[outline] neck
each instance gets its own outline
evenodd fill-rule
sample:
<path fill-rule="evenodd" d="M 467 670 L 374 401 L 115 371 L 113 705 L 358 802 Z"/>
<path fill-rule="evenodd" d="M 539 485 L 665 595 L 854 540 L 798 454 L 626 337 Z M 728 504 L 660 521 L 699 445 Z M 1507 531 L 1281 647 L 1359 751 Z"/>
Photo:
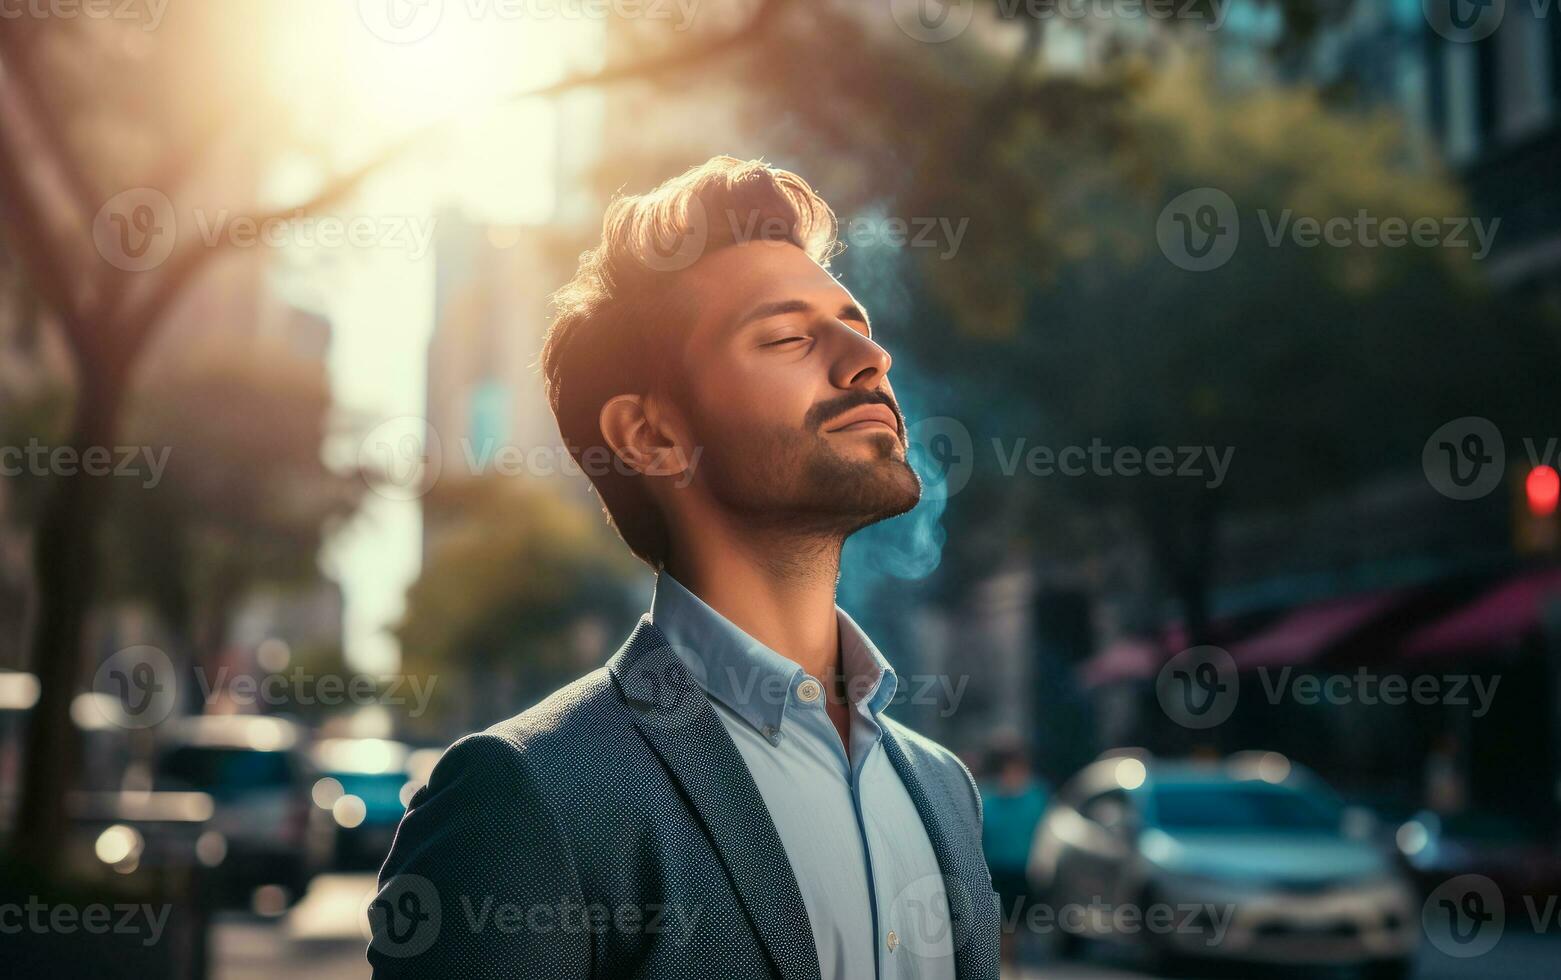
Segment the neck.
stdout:
<path fill-rule="evenodd" d="M 665 564 L 666 570 L 700 599 L 764 645 L 799 664 L 811 675 L 827 681 L 840 673 L 839 635 L 835 604 L 842 539 L 835 536 L 790 534 L 778 529 L 733 528 L 718 520 L 703 522 L 697 534 L 677 534 Z"/>

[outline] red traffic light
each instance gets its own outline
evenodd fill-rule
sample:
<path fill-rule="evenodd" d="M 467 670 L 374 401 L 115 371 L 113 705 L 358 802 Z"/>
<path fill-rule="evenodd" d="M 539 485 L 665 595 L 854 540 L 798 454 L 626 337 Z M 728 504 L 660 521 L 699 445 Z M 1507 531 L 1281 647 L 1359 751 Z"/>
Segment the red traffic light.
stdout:
<path fill-rule="evenodd" d="M 1561 498 L 1561 478 L 1556 469 L 1548 465 L 1539 465 L 1530 470 L 1525 483 L 1525 490 L 1527 503 L 1530 513 L 1537 517 L 1548 517 L 1556 512 L 1558 502 Z"/>

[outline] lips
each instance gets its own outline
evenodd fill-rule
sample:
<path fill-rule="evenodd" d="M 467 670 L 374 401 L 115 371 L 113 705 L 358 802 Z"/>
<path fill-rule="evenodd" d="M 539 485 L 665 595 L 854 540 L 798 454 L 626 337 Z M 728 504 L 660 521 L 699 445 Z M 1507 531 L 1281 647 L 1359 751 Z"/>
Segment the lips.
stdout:
<path fill-rule="evenodd" d="M 877 403 L 857 407 L 846 412 L 836 418 L 826 432 L 856 431 L 873 431 L 884 428 L 898 437 L 899 431 L 898 418 L 887 405 Z"/>

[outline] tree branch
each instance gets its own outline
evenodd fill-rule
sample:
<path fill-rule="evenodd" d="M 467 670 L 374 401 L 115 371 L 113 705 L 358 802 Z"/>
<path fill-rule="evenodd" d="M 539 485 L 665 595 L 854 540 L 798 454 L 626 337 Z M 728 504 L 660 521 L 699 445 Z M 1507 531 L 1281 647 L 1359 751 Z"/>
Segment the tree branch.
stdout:
<path fill-rule="evenodd" d="M 59 120 L 50 112 L 34 76 L 38 66 L 35 59 L 23 49 L 20 35 L 0 31 L 0 57 L 6 66 L 5 77 L 14 81 L 18 98 L 25 105 L 30 122 L 36 127 L 52 157 L 64 184 L 79 210 L 75 217 L 78 222 L 86 222 L 94 212 L 98 194 L 71 148 Z M 34 52 L 42 49 L 34 45 Z"/>
<path fill-rule="evenodd" d="M 69 271 L 63 249 L 49 229 L 49 222 L 42 206 L 42 195 L 35 192 L 22 163 L 25 156 L 17 127 L 4 120 L 6 91 L 0 88 L 0 208 L 18 245 L 18 258 L 28 269 L 36 288 L 58 315 L 74 352 L 81 356 L 85 340 L 76 305 L 71 296 Z M 13 77 L 17 72 L 8 64 L 3 77 Z"/>
<path fill-rule="evenodd" d="M 604 86 L 630 80 L 652 80 L 706 62 L 751 43 L 793 0 L 763 0 L 745 25 L 731 33 L 690 49 L 674 50 L 626 64 L 605 68 L 597 72 L 577 74 L 551 83 L 510 94 L 495 101 L 496 105 L 557 96 L 572 91 Z M 311 214 L 337 202 L 354 192 L 367 178 L 420 143 L 454 124 L 459 117 L 451 116 L 417 128 L 348 173 L 337 178 L 315 196 L 303 202 L 253 217 L 258 225 Z M 225 241 L 209 247 L 197 242 L 172 258 L 148 298 L 127 314 L 124 332 L 130 350 L 138 349 L 159 318 L 204 264 L 227 246 Z"/>
<path fill-rule="evenodd" d="M 143 185 L 161 190 L 171 199 L 177 200 L 179 196 L 177 189 L 187 184 L 199 163 L 214 155 L 223 142 L 225 134 L 214 122 L 206 127 L 205 138 L 193 140 L 190 144 L 198 148 L 196 152 L 184 155 L 174 154 L 160 166 L 159 172 Z M 115 270 L 120 274 L 109 277 L 107 286 L 97 300 L 97 309 L 105 319 L 110 319 L 122 312 L 120 308 L 137 280 L 137 274 Z"/>

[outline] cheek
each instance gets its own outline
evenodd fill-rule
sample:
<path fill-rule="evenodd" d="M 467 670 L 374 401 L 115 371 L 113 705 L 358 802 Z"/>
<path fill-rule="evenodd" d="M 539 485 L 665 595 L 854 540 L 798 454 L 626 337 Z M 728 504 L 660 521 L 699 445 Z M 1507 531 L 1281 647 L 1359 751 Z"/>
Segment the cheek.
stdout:
<path fill-rule="evenodd" d="M 809 410 L 819 397 L 817 372 L 802 360 L 788 363 L 784 358 L 732 356 L 724 359 L 720 368 L 709 368 L 690 377 L 702 378 L 693 394 L 697 399 L 701 426 L 713 439 L 724 436 L 742 439 L 768 432 L 797 432 L 802 430 Z"/>
<path fill-rule="evenodd" d="M 742 392 L 735 397 L 748 404 L 743 414 L 769 427 L 800 431 L 804 425 L 808 412 L 818 398 L 819 379 L 806 362 L 786 363 L 774 357 L 769 363 L 748 365 L 741 375 Z"/>

